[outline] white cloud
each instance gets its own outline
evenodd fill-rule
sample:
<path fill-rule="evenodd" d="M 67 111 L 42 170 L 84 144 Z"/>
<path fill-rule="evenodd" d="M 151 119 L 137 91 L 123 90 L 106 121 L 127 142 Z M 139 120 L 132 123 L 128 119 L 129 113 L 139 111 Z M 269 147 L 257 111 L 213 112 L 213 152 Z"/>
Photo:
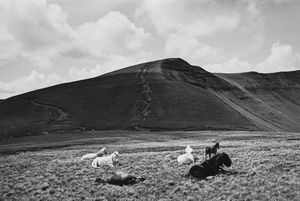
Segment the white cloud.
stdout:
<path fill-rule="evenodd" d="M 296 65 L 297 61 L 300 61 L 299 57 L 300 56 L 293 52 L 293 47 L 287 44 L 282 44 L 279 42 L 275 42 L 277 43 L 273 43 L 271 49 L 271 53 L 262 63 L 258 64 L 257 69 L 258 71 L 263 72 L 287 71 L 299 69 L 299 66 L 297 69 Z"/>
<path fill-rule="evenodd" d="M 204 44 L 200 42 L 196 38 L 187 36 L 179 35 L 174 35 L 167 38 L 164 51 L 168 57 L 181 57 L 190 61 L 191 62 L 196 63 L 200 60 L 203 63 L 214 61 L 218 60 L 222 58 L 222 51 L 220 50 Z"/>
<path fill-rule="evenodd" d="M 42 56 L 37 55 L 37 56 L 32 55 L 32 56 L 29 57 L 29 60 L 36 66 L 42 68 L 50 68 L 52 66 L 52 62 L 49 59 L 49 58 Z"/>
<path fill-rule="evenodd" d="M 1 24 L 0 25 L 0 63 L 2 59 L 3 60 L 11 59 L 15 56 L 16 52 L 14 51 L 19 48 L 17 43 L 14 40 L 14 39 L 7 30 L 6 27 Z"/>
<path fill-rule="evenodd" d="M 261 13 L 259 1 L 249 0 L 237 1 L 225 0 L 227 1 L 209 0 L 163 0 L 144 0 L 142 6 L 136 10 L 137 18 L 143 16 L 141 15 L 146 14 L 159 33 L 165 36 L 175 34 L 195 36 L 199 37 L 204 36 L 232 31 L 240 29 L 250 29 L 246 27 L 254 28 L 263 24 L 263 19 Z"/>
<path fill-rule="evenodd" d="M 61 83 L 62 82 L 66 81 L 67 80 L 61 78 L 58 74 L 52 73 L 54 74 L 47 75 L 40 73 L 36 71 L 31 71 L 30 75 L 14 80 L 10 82 L 1 82 L 0 80 L 0 98 L 5 98 L 22 93 L 41 88 Z"/>
<path fill-rule="evenodd" d="M 1 0 L 0 8 L 1 12 L 1 23 L 5 25 L 5 26 L 9 32 L 14 38 L 17 41 L 23 46 L 24 50 L 34 51 L 43 48 L 56 46 L 62 43 L 68 42 L 72 37 L 72 28 L 67 24 L 66 20 L 66 16 L 58 5 L 53 4 L 49 6 L 45 0 Z"/>
<path fill-rule="evenodd" d="M 136 27 L 127 17 L 119 12 L 111 12 L 101 18 L 96 22 L 86 23 L 80 26 L 76 29 L 77 37 L 80 46 L 88 50 L 94 54 L 98 55 L 105 56 L 112 54 L 120 54 L 122 55 L 127 54 L 127 55 L 141 48 L 145 42 L 147 42 L 149 35 L 143 28 Z"/>
<path fill-rule="evenodd" d="M 239 13 L 236 12 L 235 4 L 227 5 L 221 1 L 211 1 L 206 0 L 202 1 L 196 0 L 188 0 L 184 1 L 180 0 L 145 0 L 143 5 L 141 9 L 142 11 L 137 11 L 137 13 L 143 13 L 143 11 L 148 15 L 151 21 L 158 31 L 161 34 L 166 36 L 170 34 L 181 34 L 195 36 L 201 36 L 211 34 L 223 30 L 231 30 L 235 29 L 239 26 L 240 20 Z"/>
<path fill-rule="evenodd" d="M 288 71 L 299 70 L 300 68 L 297 64 L 299 64 L 300 59 L 300 55 L 294 52 L 292 46 L 285 44 L 281 44 L 280 42 L 272 43 L 271 50 L 271 54 L 264 59 L 264 61 L 255 65 L 251 65 L 248 61 L 242 61 L 237 58 L 232 58 L 222 63 L 209 64 L 202 66 L 207 70 L 211 72 L 215 72 L 232 73 L 242 72 L 255 71 L 263 73 L 267 73 L 283 71 Z"/>
<path fill-rule="evenodd" d="M 299 0 L 263 0 L 262 3 L 270 3 L 281 4 L 291 2 L 295 2 Z"/>
<path fill-rule="evenodd" d="M 53 4 L 49 6 L 45 0 L 0 0 L 0 22 L 2 27 L 1 29 L 7 34 L 0 36 L 0 52 L 4 52 L 7 51 L 7 47 L 10 47 L 9 52 L 11 57 L 20 55 L 29 60 L 34 65 L 42 68 L 51 66 L 51 58 L 57 54 L 57 52 L 65 46 L 72 42 L 74 35 L 72 28 L 67 23 L 67 18 L 65 14 L 58 5 Z"/>
<path fill-rule="evenodd" d="M 52 62 L 55 58 L 68 57 L 80 59 L 88 57 L 95 60 L 106 62 L 110 55 L 125 55 L 129 57 L 135 56 L 136 52 L 142 52 L 142 48 L 147 42 L 150 36 L 144 29 L 133 24 L 126 16 L 119 12 L 112 11 L 95 22 L 84 23 L 78 27 L 71 27 L 68 23 L 66 14 L 58 4 L 49 4 L 44 0 L 0 0 L 0 59 L 11 58 L 16 55 L 20 55 L 27 59 L 34 65 L 38 67 L 47 68 L 52 67 Z M 9 51 L 6 50 L 9 46 Z"/>
<path fill-rule="evenodd" d="M 219 44 L 211 41 L 212 38 L 227 38 L 229 34 L 238 35 L 237 32 L 244 34 L 243 36 L 248 38 L 255 33 L 257 34 L 259 28 L 264 22 L 258 2 L 248 0 L 240 1 L 196 0 L 144 0 L 140 7 L 136 11 L 136 18 L 148 18 L 159 34 L 166 38 L 164 53 L 168 56 L 173 55 L 176 57 L 180 56 L 195 63 L 206 64 L 216 62 L 224 61 L 227 57 L 232 56 L 234 50 L 230 51 L 224 51 L 225 45 L 230 47 L 232 45 L 222 41 Z M 211 39 L 210 44 L 206 39 Z M 237 40 L 233 36 L 232 40 Z M 242 40 L 240 36 L 238 40 Z M 233 42 L 235 45 L 237 42 Z"/>
<path fill-rule="evenodd" d="M 210 72 L 223 73 L 228 73 L 245 72 L 250 71 L 252 70 L 252 66 L 246 61 L 241 61 L 237 58 L 232 58 L 222 63 L 216 64 L 212 64 L 204 65 L 203 68 Z"/>

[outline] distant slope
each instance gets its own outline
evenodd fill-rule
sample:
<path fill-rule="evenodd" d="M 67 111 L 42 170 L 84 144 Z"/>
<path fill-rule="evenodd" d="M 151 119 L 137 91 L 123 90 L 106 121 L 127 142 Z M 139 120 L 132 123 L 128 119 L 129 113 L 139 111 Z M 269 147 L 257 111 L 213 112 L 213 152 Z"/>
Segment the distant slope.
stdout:
<path fill-rule="evenodd" d="M 212 74 L 199 67 L 193 66 L 181 59 L 167 59 L 141 64 L 126 68 L 94 78 L 55 86 L 31 92 L 10 98 L 0 102 L 0 137 L 32 135 L 58 131 L 75 130 L 79 129 L 84 130 L 124 129 L 137 130 L 143 129 L 158 130 L 272 130 L 299 131 L 299 76 L 299 72 L 281 73 L 283 75 L 272 74 L 268 77 L 264 75 L 254 76 L 250 73 L 242 74 Z M 271 82 L 270 86 L 266 88 L 265 82 Z M 273 91 L 268 95 L 271 87 Z"/>
<path fill-rule="evenodd" d="M 262 74 L 254 72 L 237 74 L 219 74 L 217 75 L 240 89 L 244 93 L 237 95 L 237 93 L 224 94 L 232 101 L 241 107 L 267 122 L 275 126 L 280 130 L 289 131 L 299 131 L 300 129 L 300 71 L 295 71 L 291 72 L 283 72 L 266 74 Z"/>

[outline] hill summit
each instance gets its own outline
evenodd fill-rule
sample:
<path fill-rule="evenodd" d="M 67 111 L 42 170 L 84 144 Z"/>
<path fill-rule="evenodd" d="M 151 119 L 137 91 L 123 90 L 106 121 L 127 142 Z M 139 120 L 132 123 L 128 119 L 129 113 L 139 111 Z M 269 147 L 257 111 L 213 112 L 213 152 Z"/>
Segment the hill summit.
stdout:
<path fill-rule="evenodd" d="M 105 130 L 110 129 L 145 130 L 255 130 L 278 131 L 300 131 L 300 71 L 265 74 L 256 73 L 224 74 L 214 74 L 206 71 L 200 67 L 194 66 L 179 58 L 171 58 L 136 65 L 93 78 L 59 85 L 30 92 L 0 101 L 0 137 L 32 135 L 62 131 L 79 130 Z"/>

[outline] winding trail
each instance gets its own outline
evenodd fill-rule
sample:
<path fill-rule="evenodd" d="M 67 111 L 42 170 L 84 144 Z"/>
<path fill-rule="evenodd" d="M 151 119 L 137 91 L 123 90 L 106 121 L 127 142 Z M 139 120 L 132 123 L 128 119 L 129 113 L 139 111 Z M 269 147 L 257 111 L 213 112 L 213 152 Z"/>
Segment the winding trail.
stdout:
<path fill-rule="evenodd" d="M 60 114 L 58 118 L 56 120 L 60 121 L 68 119 L 69 115 L 70 114 L 68 114 L 64 111 L 61 109 L 57 107 L 41 103 L 35 102 L 37 101 L 29 100 L 31 104 L 41 107 L 46 108 L 44 109 L 51 110 L 49 109 L 55 110 Z"/>

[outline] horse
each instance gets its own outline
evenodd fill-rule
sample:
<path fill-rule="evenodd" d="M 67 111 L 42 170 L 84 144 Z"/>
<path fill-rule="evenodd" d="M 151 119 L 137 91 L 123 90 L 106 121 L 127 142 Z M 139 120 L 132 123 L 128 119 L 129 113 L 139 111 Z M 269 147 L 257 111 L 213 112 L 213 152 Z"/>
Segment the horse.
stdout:
<path fill-rule="evenodd" d="M 119 152 L 116 151 L 111 154 L 107 156 L 98 157 L 93 160 L 92 165 L 95 168 L 100 168 L 102 166 L 116 167 L 114 166 L 119 163 L 118 157 L 119 153 Z"/>
<path fill-rule="evenodd" d="M 100 178 L 98 178 L 94 181 L 97 183 L 102 184 L 108 183 L 109 184 L 121 186 L 126 185 L 131 185 L 147 180 L 144 178 L 138 177 L 122 172 L 116 172 L 110 179 L 104 180 Z"/>
<path fill-rule="evenodd" d="M 186 150 L 186 153 L 181 155 L 177 157 L 177 160 L 179 164 L 187 164 L 194 163 L 195 161 L 193 154 L 192 155 L 193 149 L 189 146 L 187 146 L 185 152 Z"/>
<path fill-rule="evenodd" d="M 229 156 L 225 153 L 218 153 L 211 158 L 198 165 L 195 165 L 191 167 L 187 175 L 187 177 L 192 176 L 196 178 L 203 179 L 204 179 L 209 176 L 214 176 L 219 173 L 222 172 L 227 172 L 221 168 L 224 165 L 228 167 L 232 166 L 232 162 Z"/>
<path fill-rule="evenodd" d="M 219 143 L 217 143 L 212 147 L 206 147 L 204 153 L 204 160 L 206 160 L 207 158 L 207 156 L 209 156 L 208 159 L 212 158 L 210 157 L 213 155 L 211 154 L 216 155 L 217 151 L 219 148 Z"/>

